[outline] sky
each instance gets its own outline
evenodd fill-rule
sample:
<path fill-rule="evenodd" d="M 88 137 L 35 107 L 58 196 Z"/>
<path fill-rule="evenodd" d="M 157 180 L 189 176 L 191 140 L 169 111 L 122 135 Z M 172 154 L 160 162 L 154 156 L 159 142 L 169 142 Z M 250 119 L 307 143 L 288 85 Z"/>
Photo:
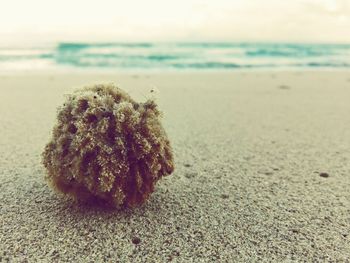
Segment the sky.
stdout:
<path fill-rule="evenodd" d="M 350 43 L 350 0 L 171 0 L 77 0 L 9 0 L 0 0 L 1 5 L 0 14 L 0 44 L 16 44 L 27 42 L 47 43 L 61 41 L 88 41 L 92 42 L 107 41 L 251 41 L 310 42 L 331 42 Z"/>

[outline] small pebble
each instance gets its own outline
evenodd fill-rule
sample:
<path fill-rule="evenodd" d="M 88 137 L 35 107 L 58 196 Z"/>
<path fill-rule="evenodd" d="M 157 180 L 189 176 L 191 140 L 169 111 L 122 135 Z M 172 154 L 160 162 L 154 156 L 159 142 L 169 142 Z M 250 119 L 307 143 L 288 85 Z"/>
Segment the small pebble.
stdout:
<path fill-rule="evenodd" d="M 283 89 L 286 90 L 290 89 L 290 87 L 286 85 L 281 85 L 280 84 L 279 89 Z"/>
<path fill-rule="evenodd" d="M 186 173 L 185 176 L 187 178 L 192 178 L 196 176 L 196 173 Z"/>
<path fill-rule="evenodd" d="M 259 170 L 258 173 L 260 174 L 269 175 L 273 175 L 273 172 L 268 170 L 262 169 L 264 170 Z"/>
<path fill-rule="evenodd" d="M 136 237 L 135 236 L 132 240 L 132 243 L 136 245 L 137 245 L 141 242 L 140 238 Z"/>
<path fill-rule="evenodd" d="M 329 174 L 324 172 L 322 172 L 318 175 L 320 175 L 320 177 L 328 178 L 329 176 Z"/>

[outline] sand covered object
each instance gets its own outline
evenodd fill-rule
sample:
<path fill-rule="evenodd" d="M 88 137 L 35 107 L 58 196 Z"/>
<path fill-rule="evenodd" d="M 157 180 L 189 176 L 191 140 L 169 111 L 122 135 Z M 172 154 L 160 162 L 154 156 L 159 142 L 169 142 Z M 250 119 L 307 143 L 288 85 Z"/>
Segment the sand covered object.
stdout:
<path fill-rule="evenodd" d="M 47 144 L 43 153 L 43 163 L 47 170 L 47 178 L 52 186 L 59 191 L 79 200 L 96 199 L 117 207 L 135 206 L 144 202 L 154 190 L 155 184 L 161 177 L 173 173 L 174 167 L 172 150 L 166 134 L 160 122 L 160 112 L 154 100 L 149 100 L 144 103 L 137 103 L 126 93 L 112 84 L 107 85 L 96 85 L 83 88 L 68 96 L 67 101 L 59 108 L 57 122 L 54 128 L 51 141 Z"/>

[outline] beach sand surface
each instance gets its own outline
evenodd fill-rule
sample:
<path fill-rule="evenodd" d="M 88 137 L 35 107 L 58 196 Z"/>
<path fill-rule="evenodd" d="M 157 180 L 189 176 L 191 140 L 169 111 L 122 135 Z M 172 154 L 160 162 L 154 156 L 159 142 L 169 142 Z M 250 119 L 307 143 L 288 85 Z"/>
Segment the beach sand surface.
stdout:
<path fill-rule="evenodd" d="M 2 74 L 0 78 L 0 262 L 251 262 L 328 261 L 350 262 L 350 72 L 330 71 L 293 72 L 166 73 L 138 74 L 28 73 Z M 51 135 L 51 131 L 56 119 L 56 108 L 63 102 L 65 94 L 80 86 L 102 81 L 116 83 L 139 101 L 152 96 L 149 91 L 155 87 L 159 92 L 156 96 L 164 115 L 163 122 L 174 149 L 176 169 L 173 174 L 159 181 L 156 190 L 147 203 L 140 208 L 121 211 L 74 203 L 58 195 L 50 189 L 44 179 L 45 171 L 41 163 L 41 154 Z"/>

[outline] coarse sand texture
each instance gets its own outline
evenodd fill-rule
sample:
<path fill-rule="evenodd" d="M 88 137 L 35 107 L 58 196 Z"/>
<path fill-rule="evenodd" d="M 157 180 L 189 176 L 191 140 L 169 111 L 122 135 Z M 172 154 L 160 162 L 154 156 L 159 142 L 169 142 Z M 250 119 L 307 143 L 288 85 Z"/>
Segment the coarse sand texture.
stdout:
<path fill-rule="evenodd" d="M 103 84 L 85 87 L 68 96 L 66 101 L 58 111 L 57 123 L 54 128 L 51 141 L 47 144 L 43 153 L 43 163 L 47 170 L 47 178 L 53 188 L 78 200 L 95 199 L 119 208 L 124 207 L 132 207 L 143 203 L 154 190 L 156 182 L 163 176 L 171 174 L 174 169 L 173 154 L 168 138 L 160 122 L 161 114 L 154 100 L 149 100 L 144 103 L 137 103 L 126 93 L 113 84 Z"/>

